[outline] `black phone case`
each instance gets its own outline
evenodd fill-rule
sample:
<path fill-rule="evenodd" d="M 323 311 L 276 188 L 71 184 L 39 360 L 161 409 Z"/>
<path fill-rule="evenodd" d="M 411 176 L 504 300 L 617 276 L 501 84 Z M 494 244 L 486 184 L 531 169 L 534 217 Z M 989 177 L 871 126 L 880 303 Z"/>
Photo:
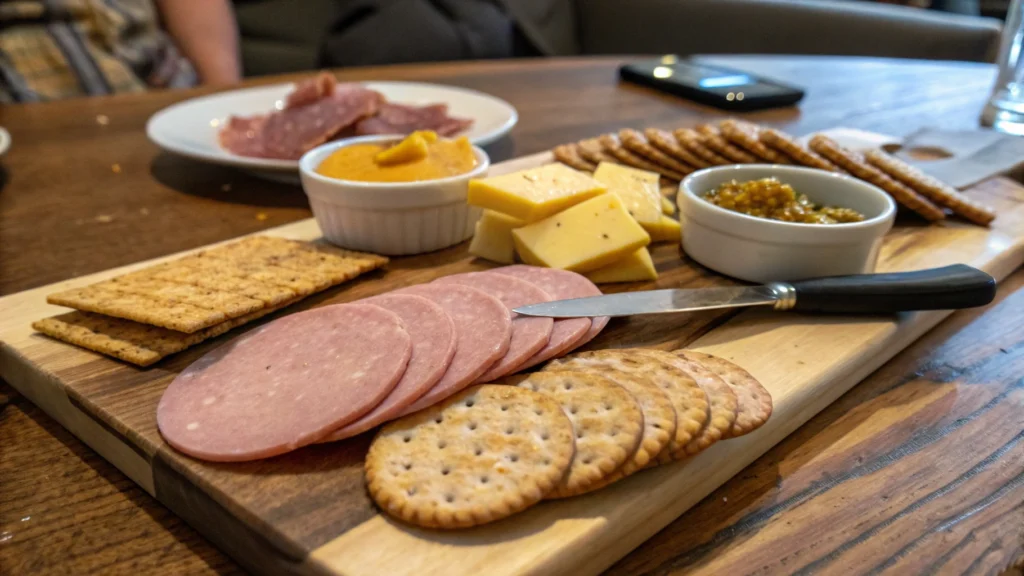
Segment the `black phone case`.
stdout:
<path fill-rule="evenodd" d="M 795 104 L 803 98 L 804 92 L 796 88 L 786 86 L 793 92 L 779 95 L 750 97 L 740 100 L 728 100 L 722 95 L 679 83 L 656 78 L 635 68 L 629 63 L 619 68 L 620 78 L 625 81 L 645 86 L 703 104 L 721 109 L 733 111 L 749 111 L 788 106 Z"/>

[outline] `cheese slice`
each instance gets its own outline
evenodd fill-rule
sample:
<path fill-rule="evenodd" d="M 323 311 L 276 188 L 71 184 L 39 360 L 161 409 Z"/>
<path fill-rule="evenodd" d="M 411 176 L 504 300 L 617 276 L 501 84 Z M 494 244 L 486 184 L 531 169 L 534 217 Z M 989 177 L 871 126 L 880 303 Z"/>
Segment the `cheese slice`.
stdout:
<path fill-rule="evenodd" d="M 528 222 L 535 222 L 595 196 L 605 192 L 605 187 L 590 176 L 559 163 L 552 163 L 540 167 L 487 178 L 470 180 L 467 200 L 469 204 L 497 211 Z"/>
<path fill-rule="evenodd" d="M 524 226 L 526 222 L 492 210 L 484 210 L 482 216 L 476 224 L 475 233 L 469 247 L 469 253 L 495 262 L 511 264 L 515 261 L 515 248 L 512 236 L 512 229 Z"/>
<path fill-rule="evenodd" d="M 517 252 L 522 260 L 529 264 L 569 270 L 579 272 L 587 272 L 609 264 L 650 243 L 650 237 L 625 209 L 619 197 L 613 194 L 602 194 L 538 222 L 516 229 L 512 232 Z"/>
<path fill-rule="evenodd" d="M 662 215 L 662 207 L 659 181 L 661 176 L 657 173 L 606 162 L 601 162 L 595 171 L 593 177 L 607 188 L 609 192 L 616 194 L 622 201 L 627 211 L 641 224 L 647 223 L 656 224 Z"/>
<path fill-rule="evenodd" d="M 663 215 L 657 224 L 651 224 L 643 223 L 641 224 L 651 237 L 652 242 L 672 241 L 677 242 L 681 242 L 681 227 L 679 222 L 668 216 Z"/>
<path fill-rule="evenodd" d="M 676 210 L 675 204 L 668 198 L 662 195 L 661 200 L 661 207 L 663 214 L 668 215 L 673 215 Z"/>
<path fill-rule="evenodd" d="M 656 280 L 658 276 L 649 252 L 647 248 L 641 248 L 615 262 L 586 274 L 587 278 L 596 283 L 632 282 Z"/>

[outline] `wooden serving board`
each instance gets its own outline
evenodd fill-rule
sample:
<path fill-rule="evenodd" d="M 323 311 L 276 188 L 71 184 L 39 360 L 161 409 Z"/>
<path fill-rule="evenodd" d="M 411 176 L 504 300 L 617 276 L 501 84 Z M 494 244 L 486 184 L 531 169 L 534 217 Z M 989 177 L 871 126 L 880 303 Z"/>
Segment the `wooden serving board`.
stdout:
<path fill-rule="evenodd" d="M 362 469 L 368 434 L 342 443 L 312 446 L 272 460 L 230 464 L 205 463 L 180 455 L 164 444 L 156 428 L 155 407 L 165 387 L 181 369 L 214 347 L 240 334 L 246 327 L 142 370 L 32 333 L 31 321 L 64 311 L 44 302 L 47 293 L 95 282 L 153 263 L 146 262 L 0 298 L 0 376 L 250 570 L 261 573 L 445 575 L 592 574 L 599 572 L 669 523 L 947 316 L 949 312 L 913 313 L 894 318 L 816 317 L 753 311 L 723 311 L 614 320 L 588 349 L 645 346 L 669 349 L 686 346 L 728 357 L 755 374 L 772 393 L 776 410 L 766 425 L 753 434 L 717 444 L 693 460 L 647 471 L 587 496 L 546 503 L 501 522 L 469 530 L 441 532 L 410 528 L 379 514 L 365 493 Z M 1000 216 L 991 230 L 953 222 L 929 227 L 910 223 L 897 226 L 886 239 L 879 265 L 881 271 L 913 270 L 962 262 L 977 266 L 1001 280 L 1024 261 L 1024 188 L 1005 179 L 992 179 L 973 188 L 968 194 L 998 208 Z M 283 314 L 323 304 L 349 301 L 454 273 L 488 268 L 492 265 L 469 257 L 464 244 L 444 251 L 395 260 L 386 268 L 285 310 Z M 663 244 L 651 250 L 662 278 L 651 284 L 603 287 L 608 290 L 730 285 L 734 283 L 687 260 L 677 245 Z M 294 239 L 317 239 L 321 233 L 312 219 L 265 232 Z M 493 166 L 492 174 L 533 166 L 551 159 L 541 154 Z"/>

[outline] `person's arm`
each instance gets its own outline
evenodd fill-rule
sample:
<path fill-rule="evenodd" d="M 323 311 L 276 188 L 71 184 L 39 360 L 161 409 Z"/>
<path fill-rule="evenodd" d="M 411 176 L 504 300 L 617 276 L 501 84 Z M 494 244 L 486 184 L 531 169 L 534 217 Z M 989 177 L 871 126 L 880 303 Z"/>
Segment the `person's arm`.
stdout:
<path fill-rule="evenodd" d="M 181 51 L 194 65 L 202 83 L 214 85 L 236 83 L 241 79 L 241 69 L 239 51 L 238 31 L 230 0 L 157 0 L 164 27 Z"/>

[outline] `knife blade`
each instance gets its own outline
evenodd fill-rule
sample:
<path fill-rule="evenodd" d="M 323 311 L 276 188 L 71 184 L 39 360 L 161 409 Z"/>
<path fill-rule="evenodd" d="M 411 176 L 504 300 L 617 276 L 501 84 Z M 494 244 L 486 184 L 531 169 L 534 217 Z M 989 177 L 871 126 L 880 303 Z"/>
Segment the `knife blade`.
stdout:
<path fill-rule="evenodd" d="M 952 310 L 986 305 L 994 299 L 996 288 L 995 280 L 985 272 L 963 264 L 957 264 L 939 268 L 907 272 L 838 276 L 788 282 L 777 282 L 759 286 L 640 291 L 548 302 L 518 307 L 512 311 L 522 315 L 561 318 L 588 317 L 615 317 L 642 314 L 658 314 L 741 307 L 771 306 L 776 310 L 792 310 L 815 313 L 858 314 L 889 314 L 908 311 L 933 310 Z"/>
<path fill-rule="evenodd" d="M 684 312 L 725 308 L 776 305 L 782 297 L 772 285 L 747 287 L 730 287 L 695 289 L 668 289 L 632 292 L 547 302 L 514 308 L 514 312 L 527 316 L 538 316 L 558 318 L 587 317 L 615 317 L 642 314 L 652 314 Z"/>

